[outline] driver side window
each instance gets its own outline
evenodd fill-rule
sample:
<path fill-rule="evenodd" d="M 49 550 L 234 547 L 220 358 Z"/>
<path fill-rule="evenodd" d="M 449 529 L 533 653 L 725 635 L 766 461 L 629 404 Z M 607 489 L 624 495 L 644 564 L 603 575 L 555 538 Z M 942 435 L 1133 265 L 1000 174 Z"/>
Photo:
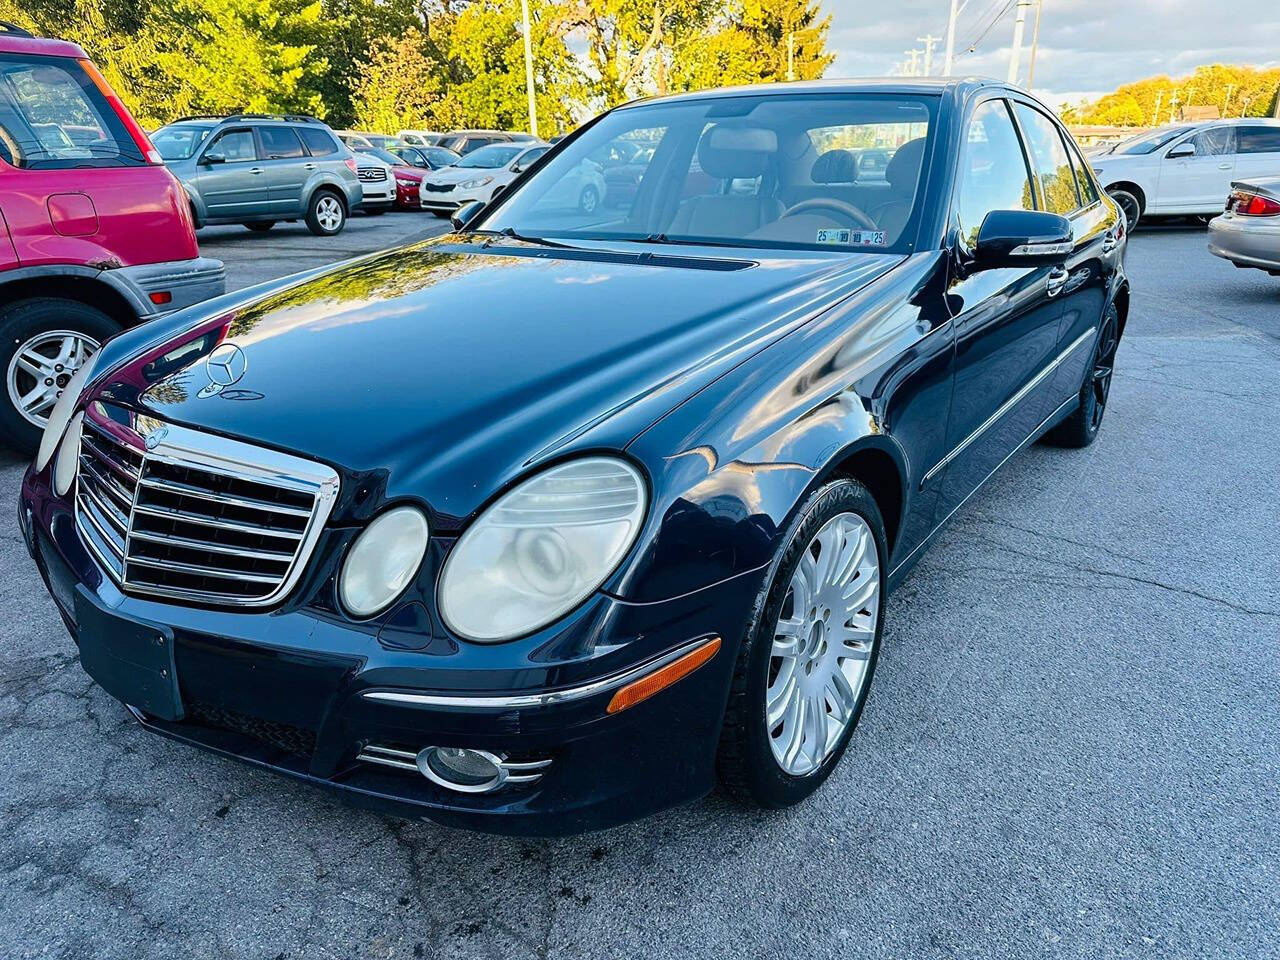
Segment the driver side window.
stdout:
<path fill-rule="evenodd" d="M 223 156 L 227 163 L 248 161 L 257 159 L 253 133 L 248 129 L 225 131 L 215 139 L 206 151 L 206 155 L 212 154 Z"/>
<path fill-rule="evenodd" d="M 1035 208 L 1034 196 L 1025 157 L 1006 103 L 1002 100 L 990 100 L 978 105 L 970 118 L 961 155 L 957 191 L 956 210 L 961 240 L 969 250 L 975 245 L 982 222 L 987 214 L 996 210 L 1031 210 Z"/>

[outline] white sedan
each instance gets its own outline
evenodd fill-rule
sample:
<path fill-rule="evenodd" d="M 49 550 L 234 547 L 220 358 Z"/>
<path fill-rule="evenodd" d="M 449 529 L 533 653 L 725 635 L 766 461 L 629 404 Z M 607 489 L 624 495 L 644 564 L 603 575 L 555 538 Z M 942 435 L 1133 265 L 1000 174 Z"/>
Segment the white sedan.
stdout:
<path fill-rule="evenodd" d="M 468 153 L 454 165 L 428 174 L 423 178 L 420 189 L 421 206 L 439 216 L 448 216 L 465 204 L 474 201 L 487 202 L 516 179 L 519 174 L 551 149 L 551 145 L 535 141 L 493 144 Z M 565 191 L 565 203 L 587 212 L 593 212 L 604 198 L 605 185 L 601 167 L 590 161 L 583 161 L 571 175 L 559 179 L 556 189 Z"/>

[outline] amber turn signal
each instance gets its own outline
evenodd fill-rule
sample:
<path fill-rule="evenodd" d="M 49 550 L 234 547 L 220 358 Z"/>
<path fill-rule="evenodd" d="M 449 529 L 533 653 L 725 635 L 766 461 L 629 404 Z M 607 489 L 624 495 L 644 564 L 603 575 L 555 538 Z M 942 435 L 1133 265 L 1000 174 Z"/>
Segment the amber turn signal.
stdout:
<path fill-rule="evenodd" d="M 720 650 L 721 638 L 713 637 L 698 647 L 676 660 L 621 688 L 615 693 L 607 707 L 607 713 L 614 714 L 633 706 L 649 698 L 678 681 L 711 659 Z"/>

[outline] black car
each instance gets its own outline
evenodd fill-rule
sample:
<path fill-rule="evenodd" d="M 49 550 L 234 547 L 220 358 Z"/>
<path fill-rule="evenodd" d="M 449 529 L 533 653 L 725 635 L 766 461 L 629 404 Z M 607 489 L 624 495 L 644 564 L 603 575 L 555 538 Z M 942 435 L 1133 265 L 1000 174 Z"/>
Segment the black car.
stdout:
<path fill-rule="evenodd" d="M 326 787 L 357 804 L 499 832 L 557 833 L 599 828 L 703 795 L 715 784 L 766 808 L 794 804 L 820 785 L 843 754 L 866 702 L 884 628 L 885 600 L 947 520 L 1020 448 L 1040 438 L 1079 448 L 1097 437 L 1129 305 L 1123 221 L 1054 115 L 1025 92 L 995 82 L 898 80 L 750 87 L 649 100 L 611 110 L 542 158 L 492 203 L 460 209 L 452 234 L 220 300 L 129 331 L 106 344 L 66 388 L 21 491 L 21 531 L 91 675 L 148 729 Z M 604 146 L 642 136 L 654 146 L 631 203 L 584 212 L 562 184 Z M 856 150 L 872 142 L 889 154 L 882 179 L 860 180 Z"/>

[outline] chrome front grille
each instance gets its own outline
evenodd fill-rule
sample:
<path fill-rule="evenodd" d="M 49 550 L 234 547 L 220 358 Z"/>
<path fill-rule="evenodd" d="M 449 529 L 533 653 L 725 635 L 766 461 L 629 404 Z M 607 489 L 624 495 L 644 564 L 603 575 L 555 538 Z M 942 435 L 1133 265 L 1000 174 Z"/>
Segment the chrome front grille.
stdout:
<path fill-rule="evenodd" d="M 359 169 L 357 174 L 360 181 L 369 182 L 379 182 L 388 180 L 388 175 L 386 169 L 365 167 Z"/>
<path fill-rule="evenodd" d="M 142 417 L 136 418 L 136 431 L 86 415 L 76 490 L 76 516 L 82 535 L 112 578 L 127 592 L 220 604 L 260 606 L 280 600 L 298 580 L 335 500 L 339 481 L 334 470 L 310 461 Z"/>

